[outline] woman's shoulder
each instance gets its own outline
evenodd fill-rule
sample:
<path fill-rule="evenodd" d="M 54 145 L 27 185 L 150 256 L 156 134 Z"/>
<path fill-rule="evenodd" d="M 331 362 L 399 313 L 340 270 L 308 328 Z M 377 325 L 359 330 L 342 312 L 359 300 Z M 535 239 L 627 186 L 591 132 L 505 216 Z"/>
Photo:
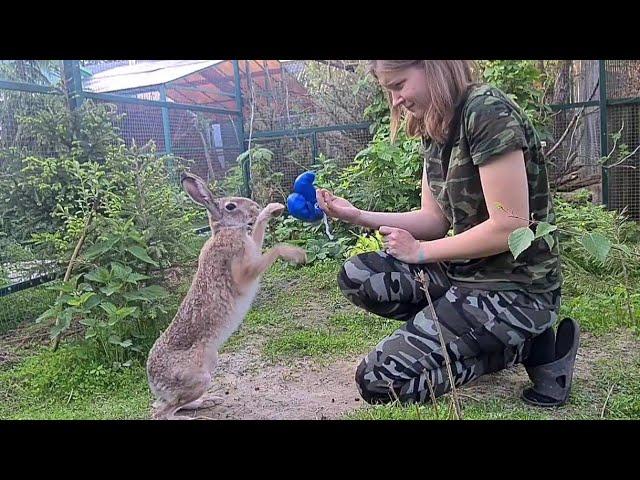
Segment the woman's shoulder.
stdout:
<path fill-rule="evenodd" d="M 504 92 L 499 88 L 494 85 L 486 83 L 479 83 L 470 85 L 464 110 L 468 116 L 471 112 L 499 109 L 517 110 L 518 108 L 514 101 Z"/>

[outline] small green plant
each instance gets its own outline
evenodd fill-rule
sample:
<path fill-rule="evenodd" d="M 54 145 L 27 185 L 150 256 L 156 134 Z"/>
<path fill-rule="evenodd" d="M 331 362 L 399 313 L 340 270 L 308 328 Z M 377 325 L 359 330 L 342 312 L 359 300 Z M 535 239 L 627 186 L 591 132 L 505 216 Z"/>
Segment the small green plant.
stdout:
<path fill-rule="evenodd" d="M 410 211 L 420 206 L 420 189 L 423 161 L 422 145 L 418 139 L 408 139 L 403 130 L 399 132 L 393 144 L 389 141 L 390 131 L 382 126 L 373 137 L 372 144 L 357 154 L 353 163 L 345 168 L 340 174 L 340 188 L 335 192 L 341 196 L 345 196 L 356 206 L 365 210 L 374 211 Z"/>
<path fill-rule="evenodd" d="M 535 239 L 543 238 L 547 243 L 553 249 L 554 239 L 550 234 L 556 230 L 577 239 L 577 241 L 591 257 L 603 265 L 613 250 L 622 254 L 627 262 L 631 263 L 636 262 L 640 254 L 622 241 L 622 234 L 626 221 L 622 212 L 617 219 L 613 240 L 598 232 L 564 228 L 560 229 L 555 225 L 544 222 L 529 220 L 529 226 L 516 229 L 509 236 L 509 247 L 515 259 L 530 246 Z M 499 203 L 498 208 L 505 210 Z M 530 227 L 535 226 L 535 233 Z M 623 260 L 622 264 L 624 269 L 625 262 Z"/>
<path fill-rule="evenodd" d="M 322 239 L 311 239 L 306 243 L 307 259 L 309 263 L 316 261 L 323 261 L 343 257 L 350 241 L 350 238 L 346 237 L 341 237 L 334 240 Z"/>
<path fill-rule="evenodd" d="M 251 194 L 252 199 L 263 206 L 273 201 L 282 202 L 287 196 L 281 184 L 284 177 L 283 173 L 273 169 L 272 164 L 274 153 L 270 150 L 255 144 L 253 147 L 238 156 L 236 165 L 230 169 L 226 177 L 215 185 L 219 194 L 226 195 L 241 196 L 245 195 L 245 171 L 249 170 Z"/>
<path fill-rule="evenodd" d="M 586 199 L 588 191 L 578 192 L 574 199 L 568 201 L 556 196 L 554 203 L 557 219 L 557 225 L 563 229 L 559 231 L 563 262 L 572 268 L 593 275 L 599 275 L 616 276 L 623 273 L 623 265 L 634 276 L 640 275 L 640 262 L 629 262 L 625 255 L 616 250 L 610 250 L 604 263 L 586 249 L 580 241 L 582 235 L 588 232 L 595 232 L 608 239 L 620 238 L 618 242 L 633 250 L 640 242 L 640 225 L 634 222 L 626 221 L 623 214 L 608 210 L 602 205 L 595 205 Z M 578 235 L 565 234 L 562 230 L 582 233 Z"/>
<path fill-rule="evenodd" d="M 366 233 L 359 235 L 353 232 L 357 239 L 356 244 L 347 253 L 347 257 L 355 256 L 363 253 L 379 251 L 383 249 L 383 236 L 377 231 L 370 233 Z"/>
<path fill-rule="evenodd" d="M 274 228 L 272 238 L 269 239 L 268 244 L 281 243 L 288 243 L 301 246 L 306 250 L 308 263 L 343 257 L 351 242 L 353 242 L 353 238 L 344 234 L 346 228 L 338 222 L 332 222 L 331 226 L 333 239 L 329 238 L 326 233 L 326 228 L 324 223 L 310 224 L 299 220 L 289 215 L 276 218 L 273 222 Z"/>
<path fill-rule="evenodd" d="M 135 230 L 132 219 L 85 252 L 81 260 L 93 268 L 49 288 L 60 293 L 53 306 L 43 313 L 35 322 L 54 321 L 49 333 L 54 340 L 77 323 L 84 326 L 84 338 L 96 341 L 109 362 L 116 364 L 126 363 L 132 352 L 141 353 L 142 349 L 135 340 L 145 338 L 151 328 L 157 330 L 155 322 L 159 315 L 167 313 L 162 301 L 167 295 L 161 285 L 148 285 L 150 267 L 158 265 L 148 254 L 141 234 Z"/>

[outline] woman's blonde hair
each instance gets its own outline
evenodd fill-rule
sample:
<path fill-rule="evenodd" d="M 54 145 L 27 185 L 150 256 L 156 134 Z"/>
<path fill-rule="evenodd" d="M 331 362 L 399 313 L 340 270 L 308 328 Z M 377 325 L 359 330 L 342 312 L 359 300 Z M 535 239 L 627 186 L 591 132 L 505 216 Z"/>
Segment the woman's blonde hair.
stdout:
<path fill-rule="evenodd" d="M 401 106 L 393 107 L 390 93 L 388 93 L 388 99 L 391 111 L 391 135 L 392 141 L 406 117 L 406 131 L 409 136 L 427 136 L 441 143 L 445 142 L 449 133 L 448 129 L 453 117 L 458 102 L 469 86 L 475 82 L 473 61 L 457 60 L 371 60 L 369 64 L 369 71 L 376 78 L 379 71 L 397 71 L 412 67 L 423 66 L 427 77 L 428 107 L 423 118 L 418 118 L 411 115 L 406 115 L 406 110 Z"/>

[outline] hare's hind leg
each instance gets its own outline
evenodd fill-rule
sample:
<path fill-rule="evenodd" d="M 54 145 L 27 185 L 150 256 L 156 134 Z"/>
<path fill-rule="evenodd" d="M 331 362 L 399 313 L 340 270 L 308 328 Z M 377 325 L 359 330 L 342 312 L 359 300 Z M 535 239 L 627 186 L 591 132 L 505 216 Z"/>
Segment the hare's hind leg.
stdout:
<path fill-rule="evenodd" d="M 176 417 L 175 414 L 179 408 L 175 404 L 159 402 L 153 405 L 156 407 L 152 415 L 152 420 L 170 420 L 183 419 L 186 417 Z"/>
<path fill-rule="evenodd" d="M 162 399 L 157 403 L 158 407 L 153 414 L 153 419 L 187 419 L 188 417 L 175 416 L 175 413 L 187 406 L 200 400 L 207 391 L 211 383 L 211 373 L 204 371 L 192 376 L 184 382 L 179 390 L 174 392 L 169 399 Z"/>
<path fill-rule="evenodd" d="M 188 410 L 193 410 L 201 408 L 206 408 L 221 403 L 224 397 L 205 391 L 205 393 L 199 398 L 181 407 L 181 409 Z M 206 364 L 205 368 L 209 371 L 209 380 L 207 389 L 209 388 L 212 382 L 213 373 L 218 363 L 218 354 L 216 350 L 211 350 L 206 354 L 206 358 L 205 360 Z"/>

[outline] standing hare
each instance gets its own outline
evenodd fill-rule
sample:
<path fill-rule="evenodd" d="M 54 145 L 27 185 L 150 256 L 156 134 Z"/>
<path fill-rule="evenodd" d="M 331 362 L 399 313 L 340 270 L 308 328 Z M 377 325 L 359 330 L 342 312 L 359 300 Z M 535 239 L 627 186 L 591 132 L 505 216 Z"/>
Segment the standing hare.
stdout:
<path fill-rule="evenodd" d="M 172 322 L 156 341 L 149 354 L 147 362 L 147 372 L 150 389 L 155 397 L 153 419 L 185 419 L 174 414 L 181 409 L 195 409 L 220 398 L 206 394 L 212 382 L 212 372 L 216 366 L 219 348 L 240 325 L 258 291 L 260 276 L 280 257 L 292 263 L 306 263 L 306 254 L 303 249 L 287 245 L 277 245 L 263 254 L 262 248 L 266 225 L 271 218 L 283 213 L 284 205 L 272 202 L 261 211 L 255 202 L 247 198 L 229 197 L 216 199 L 203 180 L 193 174 L 183 174 L 180 183 L 194 202 L 207 209 L 212 235 L 200 252 L 197 271 L 191 285 Z"/>

